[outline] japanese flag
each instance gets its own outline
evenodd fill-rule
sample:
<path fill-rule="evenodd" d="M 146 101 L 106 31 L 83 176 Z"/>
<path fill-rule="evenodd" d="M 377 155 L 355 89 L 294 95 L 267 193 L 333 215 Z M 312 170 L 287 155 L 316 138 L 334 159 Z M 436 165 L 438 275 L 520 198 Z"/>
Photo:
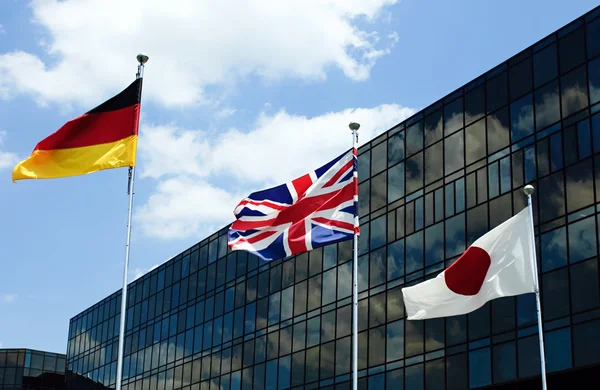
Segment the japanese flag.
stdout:
<path fill-rule="evenodd" d="M 413 286 L 402 289 L 408 320 L 417 320 L 458 315 L 471 312 L 479 308 L 492 299 L 534 292 L 535 282 L 531 248 L 532 237 L 528 207 L 475 241 L 453 264 L 434 278 Z"/>

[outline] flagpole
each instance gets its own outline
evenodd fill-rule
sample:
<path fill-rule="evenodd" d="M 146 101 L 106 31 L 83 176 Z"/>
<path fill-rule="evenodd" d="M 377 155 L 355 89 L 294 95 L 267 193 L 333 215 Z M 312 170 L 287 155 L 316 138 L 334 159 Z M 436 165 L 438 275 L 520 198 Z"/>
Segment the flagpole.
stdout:
<path fill-rule="evenodd" d="M 128 186 L 127 191 L 129 196 L 128 215 L 125 258 L 122 289 L 121 300 L 120 325 L 117 363 L 116 384 L 116 390 L 121 390 L 124 345 L 127 298 L 127 292 L 129 260 L 130 249 L 131 227 L 133 200 L 134 188 L 135 166 L 130 166 L 128 173 Z M 139 79 L 143 77 L 144 65 L 150 58 L 145 54 L 142 53 L 137 55 L 138 67 L 136 75 L 136 79 Z"/>
<path fill-rule="evenodd" d="M 358 236 L 357 229 L 359 225 L 358 216 L 358 191 L 356 188 L 355 197 L 356 207 L 354 223 L 353 260 L 353 300 L 352 323 L 352 378 L 353 382 L 352 387 L 353 390 L 358 390 L 358 282 Z M 348 125 L 352 131 L 353 145 L 353 149 L 357 149 L 358 145 L 358 129 L 360 128 L 360 124 L 353 122 Z M 357 182 L 357 172 L 355 172 L 356 184 Z"/>
<path fill-rule="evenodd" d="M 534 275 L 534 284 L 536 300 L 539 343 L 541 368 L 542 384 L 543 390 L 547 390 L 546 375 L 545 354 L 544 349 L 543 328 L 542 323 L 541 306 L 538 275 L 536 251 L 535 246 L 534 227 L 533 216 L 532 195 L 536 189 L 531 185 L 526 185 L 523 190 L 528 199 L 528 206 L 530 221 L 531 241 L 530 246 L 532 254 L 533 269 Z"/>

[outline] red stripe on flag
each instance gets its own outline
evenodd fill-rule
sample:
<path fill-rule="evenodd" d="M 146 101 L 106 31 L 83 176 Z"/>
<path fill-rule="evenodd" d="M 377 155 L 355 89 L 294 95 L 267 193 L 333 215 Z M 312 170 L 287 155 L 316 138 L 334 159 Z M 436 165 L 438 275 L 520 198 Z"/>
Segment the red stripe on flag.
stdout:
<path fill-rule="evenodd" d="M 271 202 L 267 200 L 260 201 L 256 201 L 245 199 L 239 203 L 237 207 L 244 206 L 248 204 L 258 206 L 266 206 L 277 210 L 281 210 L 286 208 L 288 206 L 276 204 Z"/>
<path fill-rule="evenodd" d="M 255 221 L 249 221 L 237 220 L 232 223 L 231 228 L 235 230 L 242 231 L 257 229 L 272 226 L 276 219 L 272 218 L 271 219 Z"/>
<path fill-rule="evenodd" d="M 314 222 L 317 223 L 328 226 L 330 226 L 350 231 L 354 231 L 354 229 L 355 229 L 353 224 L 341 221 L 332 220 L 320 217 L 318 217 L 313 219 Z"/>
<path fill-rule="evenodd" d="M 133 135 L 137 135 L 138 131 L 140 103 L 117 110 L 93 113 L 87 113 L 69 121 L 58 130 L 38 143 L 34 150 L 51 150 L 77 148 L 115 142 Z"/>
<path fill-rule="evenodd" d="M 235 242 L 235 244 L 243 243 L 247 243 L 252 244 L 258 242 L 271 236 L 277 233 L 277 231 L 268 231 L 259 234 L 250 238 L 239 237 Z"/>
<path fill-rule="evenodd" d="M 344 175 L 347 171 L 349 169 L 354 165 L 354 161 L 352 160 L 348 162 L 322 187 L 324 188 L 329 187 L 336 183 L 342 175 Z"/>
<path fill-rule="evenodd" d="M 312 180 L 309 174 L 306 174 L 296 179 L 291 182 L 294 187 L 297 195 L 297 199 L 301 199 L 304 197 L 305 193 L 309 187 L 313 184 Z"/>
<path fill-rule="evenodd" d="M 292 225 L 289 229 L 288 234 L 288 241 L 291 252 L 293 254 L 301 253 L 307 250 L 305 238 L 306 234 L 305 220 L 300 220 Z"/>

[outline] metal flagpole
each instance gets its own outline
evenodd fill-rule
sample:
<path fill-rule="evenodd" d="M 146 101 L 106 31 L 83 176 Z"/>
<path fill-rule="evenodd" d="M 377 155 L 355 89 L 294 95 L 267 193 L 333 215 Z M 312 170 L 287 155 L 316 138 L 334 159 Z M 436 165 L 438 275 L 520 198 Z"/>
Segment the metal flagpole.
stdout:
<path fill-rule="evenodd" d="M 135 166 L 130 166 L 128 174 L 128 192 L 129 198 L 128 215 L 125 259 L 121 303 L 119 339 L 117 363 L 116 384 L 116 390 L 121 390 L 124 341 L 125 326 L 127 299 L 127 288 L 129 261 L 131 230 L 132 211 L 134 188 Z M 143 77 L 144 66 L 150 57 L 142 53 L 137 55 L 138 65 L 138 70 L 136 75 L 136 79 L 139 79 Z"/>
<path fill-rule="evenodd" d="M 352 370 L 353 390 L 358 390 L 358 282 L 358 239 L 357 228 L 359 224 L 358 217 L 358 210 L 356 210 L 356 214 L 354 222 L 355 231 L 354 229 L 353 256 L 353 300 L 352 323 Z M 352 131 L 353 143 L 353 148 L 357 150 L 358 144 L 358 131 L 360 124 L 353 122 L 348 125 Z M 355 201 L 358 202 L 358 193 L 356 193 Z M 357 177 L 357 171 L 354 176 Z"/>
<path fill-rule="evenodd" d="M 541 367 L 542 385 L 543 390 L 547 390 L 546 377 L 545 356 L 544 349 L 543 328 L 542 323 L 541 306 L 538 275 L 537 262 L 535 246 L 534 227 L 533 216 L 532 195 L 535 189 L 532 185 L 526 185 L 524 188 L 524 192 L 528 199 L 528 206 L 530 221 L 530 227 L 532 240 L 531 241 L 530 246 L 532 254 L 533 269 L 534 275 L 534 284 L 536 300 L 539 343 Z"/>

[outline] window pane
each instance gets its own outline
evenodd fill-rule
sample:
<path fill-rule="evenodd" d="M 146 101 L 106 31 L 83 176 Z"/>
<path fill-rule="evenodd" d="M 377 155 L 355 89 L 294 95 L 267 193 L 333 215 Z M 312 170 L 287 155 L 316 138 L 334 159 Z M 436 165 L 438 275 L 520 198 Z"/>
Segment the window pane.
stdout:
<path fill-rule="evenodd" d="M 454 101 L 448 104 L 444 108 L 444 134 L 450 134 L 459 129 L 463 127 L 463 98 L 459 98 Z"/>
<path fill-rule="evenodd" d="M 558 76 L 557 53 L 556 44 L 553 44 L 548 47 L 535 54 L 534 55 L 534 79 L 536 87 L 541 85 L 557 77 Z"/>
<path fill-rule="evenodd" d="M 561 267 L 567 264 L 566 228 L 564 227 L 560 228 L 541 235 L 541 250 L 542 272 L 544 272 Z"/>
<path fill-rule="evenodd" d="M 487 116 L 487 134 L 488 154 L 494 153 L 509 145 L 509 122 L 508 107 L 507 107 Z"/>
<path fill-rule="evenodd" d="M 387 152 L 387 142 L 382 142 L 372 148 L 371 176 L 374 175 L 384 170 L 387 166 L 387 158 L 386 160 Z"/>
<path fill-rule="evenodd" d="M 459 255 L 465 251 L 465 227 L 464 214 L 460 214 L 450 219 L 446 220 L 445 233 L 446 239 L 445 243 L 446 255 L 445 257 L 448 258 Z"/>
<path fill-rule="evenodd" d="M 600 349 L 600 337 L 597 336 L 600 334 L 600 320 L 594 320 L 596 321 L 589 322 L 574 326 L 573 331 L 574 357 L 576 367 L 592 364 L 600 363 L 600 355 L 598 352 Z"/>
<path fill-rule="evenodd" d="M 413 272 L 423 268 L 423 230 L 417 233 L 407 237 L 406 240 L 406 274 L 409 274 Z"/>
<path fill-rule="evenodd" d="M 594 203 L 593 184 L 593 179 L 592 160 L 588 159 L 573 166 L 568 168 L 566 172 L 567 200 L 567 213 L 586 207 Z"/>
<path fill-rule="evenodd" d="M 424 131 L 425 141 L 425 146 L 430 145 L 441 139 L 443 135 L 443 130 L 442 113 L 440 109 L 433 114 L 429 116 L 425 120 L 425 127 Z"/>
<path fill-rule="evenodd" d="M 463 149 L 464 147 L 463 132 L 461 131 L 445 139 L 445 150 L 444 154 L 445 158 L 445 173 L 446 175 L 455 171 L 464 166 L 464 158 Z"/>
<path fill-rule="evenodd" d="M 586 67 L 583 66 L 561 77 L 561 92 L 562 114 L 563 118 L 575 113 L 588 106 L 587 83 Z"/>
<path fill-rule="evenodd" d="M 388 166 L 396 164 L 404 159 L 404 132 L 399 132 L 391 136 L 388 140 Z"/>
<path fill-rule="evenodd" d="M 425 265 L 428 266 L 435 264 L 444 260 L 443 241 L 444 243 L 444 225 L 442 221 L 436 225 L 430 227 L 425 230 Z"/>
<path fill-rule="evenodd" d="M 423 187 L 423 153 L 420 153 L 407 160 L 406 165 L 406 193 L 409 194 Z"/>
<path fill-rule="evenodd" d="M 480 85 L 469 92 L 465 94 L 464 102 L 465 106 L 465 122 L 467 125 L 472 122 L 478 119 L 483 117 L 485 113 L 485 85 Z"/>
<path fill-rule="evenodd" d="M 423 341 L 424 333 L 423 325 L 423 321 L 406 321 L 405 324 L 406 333 L 405 335 L 406 339 L 405 346 L 405 356 L 408 357 L 416 355 L 422 354 L 424 349 Z"/>
<path fill-rule="evenodd" d="M 444 361 L 443 359 L 437 359 L 439 360 L 431 361 L 426 363 L 426 389 L 431 390 L 444 389 L 445 370 Z"/>
<path fill-rule="evenodd" d="M 481 120 L 467 127 L 465 131 L 466 143 L 466 165 L 485 157 L 486 151 L 485 124 L 485 120 Z"/>
<path fill-rule="evenodd" d="M 583 260 L 596 255 L 597 253 L 595 221 L 593 217 L 590 217 L 577 222 L 573 223 L 568 226 L 569 250 L 569 254 L 570 262 L 573 263 Z"/>
<path fill-rule="evenodd" d="M 531 69 L 532 65 L 531 56 L 526 59 L 518 64 L 514 66 L 510 69 L 509 79 L 510 83 L 509 87 L 510 91 L 510 97 L 512 101 L 518 98 L 531 91 L 532 83 L 532 71 Z"/>
<path fill-rule="evenodd" d="M 394 202 L 404 196 L 404 163 L 400 163 L 389 169 L 388 174 L 388 203 Z"/>
<path fill-rule="evenodd" d="M 470 387 L 479 387 L 491 384 L 491 364 L 490 349 L 487 348 L 469 352 L 469 381 Z"/>
<path fill-rule="evenodd" d="M 563 269 L 544 274 L 542 276 L 542 293 L 543 311 L 542 311 L 544 320 L 550 320 L 562 317 L 569 314 L 569 294 L 568 271 L 565 267 Z"/>
<path fill-rule="evenodd" d="M 438 142 L 438 143 L 430 147 L 425 150 L 425 185 L 430 184 L 442 178 L 443 174 L 443 142 Z"/>
<path fill-rule="evenodd" d="M 580 27 L 577 31 L 570 33 L 559 40 L 559 56 L 561 73 L 564 73 L 581 63 L 585 60 L 584 29 Z"/>
<path fill-rule="evenodd" d="M 543 129 L 560 120 L 560 106 L 558 86 L 558 82 L 555 81 L 535 91 L 535 105 L 536 125 L 536 129 Z"/>
<path fill-rule="evenodd" d="M 569 328 L 563 329 L 551 332 L 545 332 L 545 345 L 546 367 L 548 372 L 552 372 L 572 368 L 571 347 L 571 334 Z"/>
<path fill-rule="evenodd" d="M 358 196 L 359 198 L 358 202 L 359 210 L 359 216 L 367 215 L 370 211 L 370 181 L 367 181 L 359 184 L 358 188 L 359 192 Z"/>
<path fill-rule="evenodd" d="M 497 334 L 512 330 L 515 328 L 515 299 L 512 297 L 505 297 L 496 299 L 491 302 L 492 314 L 492 333 Z"/>
<path fill-rule="evenodd" d="M 494 383 L 500 383 L 516 379 L 517 374 L 516 369 L 516 346 L 514 342 L 510 342 L 494 346 L 493 351 L 493 367 Z"/>
<path fill-rule="evenodd" d="M 402 320 L 387 324 L 387 331 L 386 342 L 387 346 L 386 351 L 387 351 L 386 360 L 388 362 L 403 358 L 404 346 L 404 322 Z"/>
<path fill-rule="evenodd" d="M 351 337 L 347 337 L 336 341 L 336 356 L 335 371 L 335 375 L 339 375 L 348 373 L 351 369 Z"/>
<path fill-rule="evenodd" d="M 370 177 L 370 161 L 371 151 L 369 150 L 359 155 L 357 163 L 358 167 L 358 175 L 359 181 L 363 181 L 368 178 Z"/>
<path fill-rule="evenodd" d="M 515 142 L 533 134 L 534 129 L 533 122 L 533 101 L 531 95 L 528 95 L 511 104 L 511 142 Z"/>
<path fill-rule="evenodd" d="M 577 264 L 571 266 L 570 274 L 571 284 L 571 294 L 572 310 L 574 313 L 594 308 L 600 306 L 600 295 L 598 275 L 598 263 L 597 259 L 590 259 L 590 260 Z"/>
<path fill-rule="evenodd" d="M 600 101 L 600 58 L 590 61 L 588 67 L 589 82 L 590 100 L 591 98 L 590 104 L 594 104 Z"/>
<path fill-rule="evenodd" d="M 487 81 L 487 111 L 492 112 L 506 104 L 508 100 L 507 83 L 507 73 L 503 71 L 503 73 Z"/>
<path fill-rule="evenodd" d="M 467 353 L 446 357 L 446 363 L 447 379 L 446 377 L 447 385 L 447 390 L 462 390 L 468 388 L 467 375 Z"/>
<path fill-rule="evenodd" d="M 406 129 L 406 142 L 407 156 L 410 156 L 419 151 L 423 148 L 423 122 L 419 121 L 419 122 Z"/>
<path fill-rule="evenodd" d="M 556 196 L 539 197 L 538 201 L 540 208 L 540 222 L 544 223 L 565 214 L 564 201 L 564 197 L 560 195 L 564 193 L 564 183 L 562 175 L 562 172 L 558 172 L 539 181 L 539 186 L 540 188 L 539 193 L 550 194 L 556 194 Z"/>

